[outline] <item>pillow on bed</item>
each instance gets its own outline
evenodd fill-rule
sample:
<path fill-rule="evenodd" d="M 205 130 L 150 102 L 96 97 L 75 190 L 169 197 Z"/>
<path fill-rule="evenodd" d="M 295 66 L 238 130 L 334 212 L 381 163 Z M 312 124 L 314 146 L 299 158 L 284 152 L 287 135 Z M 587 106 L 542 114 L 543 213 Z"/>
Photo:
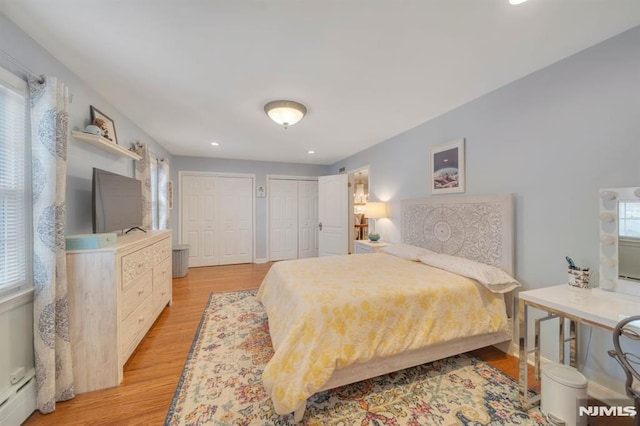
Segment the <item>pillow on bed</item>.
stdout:
<path fill-rule="evenodd" d="M 409 260 L 414 261 L 420 261 L 420 257 L 428 254 L 435 253 L 427 249 L 419 247 L 406 244 L 395 244 L 384 247 L 382 250 L 383 252 Z"/>
<path fill-rule="evenodd" d="M 432 252 L 432 253 L 420 256 L 419 260 L 423 263 L 476 280 L 492 292 L 497 293 L 505 293 L 512 290 L 522 285 L 508 274 L 500 269 L 496 267 L 464 258 Z"/>

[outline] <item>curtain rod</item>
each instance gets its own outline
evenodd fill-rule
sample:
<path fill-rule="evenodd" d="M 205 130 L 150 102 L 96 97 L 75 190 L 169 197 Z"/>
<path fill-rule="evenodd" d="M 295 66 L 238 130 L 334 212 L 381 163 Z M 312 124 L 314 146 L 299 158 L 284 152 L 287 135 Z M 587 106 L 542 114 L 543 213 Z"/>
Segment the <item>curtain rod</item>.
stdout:
<path fill-rule="evenodd" d="M 6 58 L 14 67 L 18 67 L 12 71 L 17 71 L 21 73 L 23 78 L 28 77 L 32 77 L 36 79 L 41 83 L 44 82 L 44 78 L 42 76 L 35 73 L 30 69 L 12 56 L 6 52 L 0 48 L 0 54 Z"/>

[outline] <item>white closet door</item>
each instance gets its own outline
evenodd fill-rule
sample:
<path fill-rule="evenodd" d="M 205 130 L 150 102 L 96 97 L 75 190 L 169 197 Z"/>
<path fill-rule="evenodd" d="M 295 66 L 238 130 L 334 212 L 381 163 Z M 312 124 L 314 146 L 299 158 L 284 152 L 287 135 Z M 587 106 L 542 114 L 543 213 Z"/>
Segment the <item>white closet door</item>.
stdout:
<path fill-rule="evenodd" d="M 219 177 L 219 188 L 220 200 L 219 204 L 220 218 L 220 264 L 226 264 L 249 263 L 253 261 L 253 223 L 252 219 L 253 203 L 253 196 L 252 180 L 248 178 Z"/>
<path fill-rule="evenodd" d="M 298 256 L 298 182 L 294 180 L 282 180 L 270 179 L 269 198 L 270 238 L 270 250 L 269 255 L 271 261 L 291 259 L 296 259 Z"/>
<path fill-rule="evenodd" d="M 182 217 L 182 242 L 190 245 L 189 256 L 189 266 L 194 267 L 215 265 L 219 264 L 219 259 L 217 245 L 218 237 L 217 194 L 217 181 L 215 177 L 185 175 L 182 179 L 181 197 Z"/>
<path fill-rule="evenodd" d="M 318 257 L 318 181 L 298 181 L 298 216 L 299 220 L 298 233 L 298 244 L 299 258 Z"/>

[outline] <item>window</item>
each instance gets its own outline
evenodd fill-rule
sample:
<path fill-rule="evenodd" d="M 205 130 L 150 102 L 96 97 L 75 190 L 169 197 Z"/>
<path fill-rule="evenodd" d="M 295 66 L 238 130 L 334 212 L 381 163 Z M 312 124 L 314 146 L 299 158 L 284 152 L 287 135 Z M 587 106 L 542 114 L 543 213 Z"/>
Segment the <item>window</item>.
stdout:
<path fill-rule="evenodd" d="M 30 182 L 29 174 L 30 170 L 27 166 L 29 157 L 29 145 L 27 139 L 27 97 L 26 82 L 0 67 L 0 298 L 13 291 L 25 288 L 31 283 L 30 266 L 31 246 L 30 242 L 31 216 L 30 190 L 28 182 Z"/>
<path fill-rule="evenodd" d="M 622 237 L 640 238 L 640 202 L 627 202 L 619 201 L 619 235 Z"/>

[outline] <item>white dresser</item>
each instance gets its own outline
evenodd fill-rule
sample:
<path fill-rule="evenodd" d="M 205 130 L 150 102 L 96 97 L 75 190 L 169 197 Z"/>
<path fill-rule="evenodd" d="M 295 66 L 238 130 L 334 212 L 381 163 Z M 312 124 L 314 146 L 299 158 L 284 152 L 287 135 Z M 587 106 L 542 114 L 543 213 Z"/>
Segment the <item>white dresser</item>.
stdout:
<path fill-rule="evenodd" d="M 389 243 L 381 242 L 382 241 L 373 242 L 366 240 L 356 240 L 354 243 L 354 254 L 371 253 L 375 253 L 379 251 L 383 248 L 390 245 Z"/>
<path fill-rule="evenodd" d="M 171 231 L 150 231 L 146 233 L 139 232 L 119 237 L 116 245 L 100 249 L 67 251 L 67 264 L 69 303 L 74 375 L 76 392 L 81 393 L 116 386 L 122 381 L 124 365 L 162 310 L 172 302 L 172 255 Z"/>

